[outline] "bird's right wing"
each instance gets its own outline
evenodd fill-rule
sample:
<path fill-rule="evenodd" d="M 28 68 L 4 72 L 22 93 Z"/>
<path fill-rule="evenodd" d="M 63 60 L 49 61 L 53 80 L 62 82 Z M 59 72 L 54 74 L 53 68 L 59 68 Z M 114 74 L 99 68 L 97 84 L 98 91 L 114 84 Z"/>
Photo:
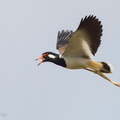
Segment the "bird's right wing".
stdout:
<path fill-rule="evenodd" d="M 69 42 L 69 40 L 71 36 L 73 33 L 73 31 L 72 30 L 68 31 L 70 30 L 63 31 L 65 30 L 60 31 L 62 32 L 58 31 L 57 42 L 56 48 L 59 50 L 60 54 L 63 54 L 64 53 Z"/>

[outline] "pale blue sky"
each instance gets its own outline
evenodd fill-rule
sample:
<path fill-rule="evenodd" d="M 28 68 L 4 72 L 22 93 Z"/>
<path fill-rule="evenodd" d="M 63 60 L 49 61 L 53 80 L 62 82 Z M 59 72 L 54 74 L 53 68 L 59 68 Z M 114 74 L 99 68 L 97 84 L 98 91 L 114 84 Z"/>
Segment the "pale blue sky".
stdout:
<path fill-rule="evenodd" d="M 94 74 L 84 70 L 69 70 L 55 65 L 51 63 L 44 63 L 37 67 L 38 62 L 35 61 L 36 58 L 41 56 L 42 52 L 51 51 L 57 53 L 59 52 L 56 49 L 56 44 L 57 32 L 62 29 L 67 30 L 67 29 L 75 31 L 79 24 L 81 18 L 87 15 L 95 15 L 102 21 L 103 27 L 103 31 L 102 42 L 100 47 L 94 59 L 100 61 L 104 61 L 113 63 L 114 69 L 114 74 L 107 76 L 115 81 L 120 82 L 120 58 L 119 54 L 120 50 L 120 42 L 119 38 L 120 30 L 119 31 L 120 25 L 120 6 L 119 8 L 120 2 L 119 0 L 98 0 L 100 1 L 94 0 L 42 0 L 0 0 L 0 5 L 0 65 L 0 120 L 69 120 L 120 120 L 120 89 L 102 78 Z M 2 114 L 8 115 L 3 118 Z"/>

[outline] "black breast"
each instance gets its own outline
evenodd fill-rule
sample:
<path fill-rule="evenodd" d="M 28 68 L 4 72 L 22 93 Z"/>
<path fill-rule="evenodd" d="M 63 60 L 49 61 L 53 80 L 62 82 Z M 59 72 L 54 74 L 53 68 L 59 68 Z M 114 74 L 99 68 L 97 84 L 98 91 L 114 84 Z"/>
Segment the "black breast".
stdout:
<path fill-rule="evenodd" d="M 51 63 L 52 62 L 63 67 L 66 67 L 67 66 L 65 60 L 62 58 L 56 57 L 58 58 L 52 59 Z"/>

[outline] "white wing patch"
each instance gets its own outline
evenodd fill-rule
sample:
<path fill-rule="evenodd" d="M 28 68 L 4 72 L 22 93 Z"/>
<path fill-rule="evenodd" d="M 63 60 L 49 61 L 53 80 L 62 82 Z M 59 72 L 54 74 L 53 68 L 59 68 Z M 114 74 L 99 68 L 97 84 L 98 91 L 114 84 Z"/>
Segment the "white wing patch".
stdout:
<path fill-rule="evenodd" d="M 88 56 L 91 58 L 93 57 L 93 55 L 88 44 L 85 40 L 82 40 L 82 44 L 83 48 Z"/>
<path fill-rule="evenodd" d="M 51 54 L 48 54 L 48 57 L 54 59 L 57 57 Z"/>

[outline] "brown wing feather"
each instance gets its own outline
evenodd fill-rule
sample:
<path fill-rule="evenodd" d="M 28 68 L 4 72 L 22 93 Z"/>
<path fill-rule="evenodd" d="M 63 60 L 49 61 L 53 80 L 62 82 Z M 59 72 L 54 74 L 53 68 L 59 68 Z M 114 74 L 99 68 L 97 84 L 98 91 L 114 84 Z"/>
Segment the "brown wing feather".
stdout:
<path fill-rule="evenodd" d="M 78 57 L 92 58 L 95 54 L 99 46 L 101 41 L 100 39 L 102 35 L 102 26 L 100 21 L 94 16 L 90 16 L 92 15 L 88 16 L 87 18 L 87 16 L 83 19 L 82 19 L 78 28 L 72 35 L 69 40 L 69 42 L 63 55 L 65 58 L 65 56 Z"/>
<path fill-rule="evenodd" d="M 100 41 L 102 34 L 102 30 L 103 32 L 101 22 L 96 18 L 97 17 L 92 15 L 88 16 L 87 18 L 87 16 L 83 19 L 81 21 L 79 26 L 77 30 L 78 31 L 85 30 L 83 31 L 87 33 L 85 34 L 89 37 L 87 38 L 91 40 L 89 41 L 87 41 L 90 47 L 92 54 L 95 55 L 95 53 L 96 53 L 99 46 L 101 42 L 101 39 Z"/>
<path fill-rule="evenodd" d="M 60 31 L 62 32 L 58 31 L 57 42 L 56 48 L 59 50 L 60 54 L 63 54 L 68 44 L 70 38 L 73 33 L 73 31 L 72 30 L 68 31 L 70 30 L 63 31 L 65 30 Z"/>

